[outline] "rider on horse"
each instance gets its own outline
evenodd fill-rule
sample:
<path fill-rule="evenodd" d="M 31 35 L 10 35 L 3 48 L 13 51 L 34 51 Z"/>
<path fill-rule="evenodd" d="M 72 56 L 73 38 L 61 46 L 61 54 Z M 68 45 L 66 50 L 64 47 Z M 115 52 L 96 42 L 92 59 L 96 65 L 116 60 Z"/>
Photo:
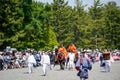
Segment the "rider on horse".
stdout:
<path fill-rule="evenodd" d="M 75 45 L 71 42 L 71 43 L 68 48 L 68 51 L 73 51 L 75 55 L 75 63 L 77 61 L 78 57 L 78 55 L 77 50 Z"/>
<path fill-rule="evenodd" d="M 59 61 L 60 65 L 60 69 L 64 69 L 65 64 L 68 58 L 68 53 L 66 49 L 63 45 L 62 43 L 59 49 L 58 48 L 57 60 Z M 59 55 L 61 55 L 61 59 L 58 58 Z M 63 57 L 63 58 L 62 59 L 62 57 Z"/>

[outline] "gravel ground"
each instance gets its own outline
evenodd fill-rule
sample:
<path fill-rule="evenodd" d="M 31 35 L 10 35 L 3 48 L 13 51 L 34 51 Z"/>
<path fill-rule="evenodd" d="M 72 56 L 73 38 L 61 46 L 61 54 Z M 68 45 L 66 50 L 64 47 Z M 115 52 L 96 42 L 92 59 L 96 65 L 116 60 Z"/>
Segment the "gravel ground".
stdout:
<path fill-rule="evenodd" d="M 69 69 L 61 70 L 59 69 L 59 65 L 56 65 L 54 69 L 55 70 L 49 70 L 47 75 L 46 76 L 42 76 L 43 72 L 42 74 L 42 68 L 41 66 L 36 68 L 34 68 L 34 70 L 32 74 L 28 74 L 28 68 L 17 69 L 13 69 L 0 71 L 0 80 L 79 80 L 79 78 L 80 77 L 76 76 L 77 72 L 74 68 L 74 70 L 67 70 Z M 93 63 L 93 68 L 90 72 L 89 70 L 89 78 L 86 80 L 120 80 L 120 61 L 115 61 L 113 64 L 112 62 L 111 71 L 106 73 L 103 68 L 101 68 L 100 69 L 99 64 L 97 61 L 94 65 Z"/>

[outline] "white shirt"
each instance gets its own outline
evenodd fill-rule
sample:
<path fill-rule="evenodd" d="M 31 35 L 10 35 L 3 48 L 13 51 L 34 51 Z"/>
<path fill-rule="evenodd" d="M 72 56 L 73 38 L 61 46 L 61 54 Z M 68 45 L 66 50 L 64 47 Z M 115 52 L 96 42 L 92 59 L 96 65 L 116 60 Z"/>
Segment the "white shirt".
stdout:
<path fill-rule="evenodd" d="M 41 60 L 41 64 L 50 64 L 50 57 L 48 55 L 44 54 L 43 53 Z"/>
<path fill-rule="evenodd" d="M 34 63 L 35 65 L 36 61 L 33 55 L 30 55 L 28 58 L 28 63 Z"/>
<path fill-rule="evenodd" d="M 75 54 L 70 52 L 68 55 L 69 59 L 69 61 L 74 61 L 75 57 Z"/>

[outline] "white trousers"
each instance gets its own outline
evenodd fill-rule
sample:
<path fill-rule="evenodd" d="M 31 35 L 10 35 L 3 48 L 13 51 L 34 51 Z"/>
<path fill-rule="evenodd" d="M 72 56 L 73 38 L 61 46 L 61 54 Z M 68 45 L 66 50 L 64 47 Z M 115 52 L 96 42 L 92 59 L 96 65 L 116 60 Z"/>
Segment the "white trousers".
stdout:
<path fill-rule="evenodd" d="M 74 65 L 75 67 L 74 62 L 75 61 L 70 60 L 68 63 L 69 68 L 73 68 L 74 70 Z"/>
<path fill-rule="evenodd" d="M 48 64 L 43 64 L 43 71 L 44 75 L 46 75 L 48 70 Z"/>
<path fill-rule="evenodd" d="M 106 72 L 109 72 L 111 68 L 111 64 L 110 60 L 105 60 L 105 67 L 104 67 Z"/>
<path fill-rule="evenodd" d="M 51 64 L 50 67 L 51 70 L 55 69 L 54 68 L 54 64 Z"/>
<path fill-rule="evenodd" d="M 29 74 L 33 72 L 33 63 L 28 63 Z"/>

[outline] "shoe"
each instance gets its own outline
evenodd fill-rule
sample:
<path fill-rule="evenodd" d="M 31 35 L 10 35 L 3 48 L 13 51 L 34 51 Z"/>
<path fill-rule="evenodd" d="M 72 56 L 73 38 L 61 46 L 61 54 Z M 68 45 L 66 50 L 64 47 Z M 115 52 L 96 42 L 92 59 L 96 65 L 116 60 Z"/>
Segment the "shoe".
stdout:
<path fill-rule="evenodd" d="M 46 76 L 46 74 L 41 75 L 44 76 Z"/>

